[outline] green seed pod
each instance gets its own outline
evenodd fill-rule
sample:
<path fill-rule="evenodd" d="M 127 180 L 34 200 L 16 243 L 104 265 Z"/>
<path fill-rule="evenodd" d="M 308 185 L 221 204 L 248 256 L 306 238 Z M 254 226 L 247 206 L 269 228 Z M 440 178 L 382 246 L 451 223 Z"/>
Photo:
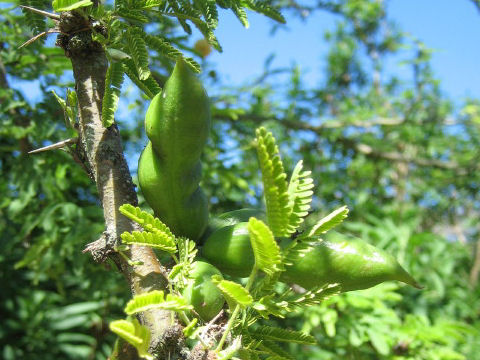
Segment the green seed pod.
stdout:
<path fill-rule="evenodd" d="M 286 267 L 286 271 L 281 276 L 281 281 L 297 284 L 307 289 L 330 283 L 336 283 L 340 284 L 342 292 L 369 288 L 386 281 L 397 280 L 418 288 L 421 288 L 411 276 L 401 266 L 393 256 L 359 239 L 343 237 L 336 235 L 326 240 L 319 242 L 308 252 L 303 256 L 293 260 L 291 265 Z"/>
<path fill-rule="evenodd" d="M 210 264 L 202 261 L 197 261 L 191 265 L 193 265 L 192 271 L 190 274 L 192 277 L 189 283 L 183 293 L 185 297 L 194 308 L 202 320 L 207 322 L 217 315 L 223 307 L 225 300 L 221 292 L 215 284 L 211 280 L 212 275 L 218 275 L 222 276 L 219 270 Z"/>
<path fill-rule="evenodd" d="M 189 69 L 184 61 L 179 59 L 162 92 L 154 97 L 147 111 L 145 122 L 146 132 L 150 141 L 139 159 L 138 174 L 140 187 L 148 203 L 154 211 L 156 216 L 169 226 L 176 236 L 185 236 L 196 241 L 200 238 L 207 225 L 208 219 L 208 202 L 203 192 L 199 186 L 201 175 L 201 166 L 200 157 L 207 140 L 210 128 L 210 109 L 208 97 L 201 83 Z"/>
<path fill-rule="evenodd" d="M 259 219 L 265 218 L 265 212 L 261 210 L 252 208 L 242 208 L 244 209 L 239 209 L 227 212 L 217 216 L 218 219 L 224 221 L 224 226 L 232 225 L 236 224 L 240 222 L 248 222 L 250 217 L 255 217 Z"/>
<path fill-rule="evenodd" d="M 281 275 L 280 280 L 287 283 L 295 283 L 307 289 L 331 283 L 340 283 L 343 292 L 368 288 L 389 280 L 397 280 L 418 288 L 421 288 L 416 282 L 401 266 L 393 256 L 359 239 L 348 239 L 337 235 L 326 240 L 319 241 L 310 251 L 292 261 L 292 265 L 286 266 L 285 270 Z M 254 265 L 254 257 L 248 232 L 247 223 L 237 223 L 217 230 L 207 239 L 202 249 L 202 255 L 225 274 L 233 276 L 245 277 L 249 275 Z"/>
<path fill-rule="evenodd" d="M 223 213 L 210 219 L 208 225 L 207 229 L 204 233 L 200 242 L 200 243 L 204 243 L 207 238 L 215 231 L 223 227 L 234 225 L 240 222 L 248 222 L 250 217 L 255 217 L 259 219 L 265 219 L 265 212 L 261 210 L 252 208 L 243 208 L 245 209 L 240 209 Z"/>
<path fill-rule="evenodd" d="M 245 277 L 249 276 L 255 262 L 254 257 L 253 250 L 251 246 L 247 222 L 240 222 L 236 224 L 223 227 L 213 232 L 208 238 L 202 248 L 201 255 L 225 274 L 232 276 Z"/>

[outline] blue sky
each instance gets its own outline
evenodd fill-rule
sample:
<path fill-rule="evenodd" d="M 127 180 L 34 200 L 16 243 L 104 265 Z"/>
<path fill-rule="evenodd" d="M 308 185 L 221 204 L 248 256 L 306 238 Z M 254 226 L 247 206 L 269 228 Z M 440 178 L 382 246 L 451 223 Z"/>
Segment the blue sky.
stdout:
<path fill-rule="evenodd" d="M 221 11 L 220 22 L 217 31 L 217 36 L 223 47 L 223 53 L 213 52 L 209 59 L 214 65 L 225 84 L 238 85 L 261 74 L 265 60 L 270 54 L 275 54 L 274 67 L 298 65 L 304 74 L 304 80 L 313 86 L 321 82 L 324 71 L 322 57 L 329 48 L 323 38 L 324 31 L 334 28 L 335 18 L 326 12 L 317 12 L 304 22 L 295 18 L 287 18 L 287 24 L 273 36 L 270 35 L 272 21 L 264 16 L 249 13 L 250 28 L 245 29 L 231 12 Z M 397 23 L 402 30 L 423 41 L 427 46 L 436 50 L 433 55 L 432 64 L 436 77 L 441 80 L 441 86 L 445 94 L 459 104 L 467 97 L 480 98 L 480 13 L 470 0 L 388 0 L 388 17 Z M 23 89 L 27 99 L 34 101 L 39 99 L 38 82 L 23 82 L 15 84 Z M 388 69 L 397 74 L 409 74 L 408 69 L 399 64 L 400 58 L 391 60 L 388 65 Z M 49 42 L 53 42 L 56 38 L 50 35 Z M 197 34 L 194 40 L 201 37 Z"/>
<path fill-rule="evenodd" d="M 390 19 L 396 22 L 402 30 L 421 40 L 430 48 L 434 49 L 432 64 L 436 77 L 441 80 L 441 86 L 444 92 L 457 103 L 468 97 L 480 98 L 480 14 L 470 0 L 389 0 L 387 13 Z M 212 61 L 225 82 L 233 84 L 239 84 L 260 74 L 266 57 L 272 54 L 276 55 L 273 65 L 278 67 L 296 64 L 307 74 L 312 85 L 322 80 L 323 65 L 321 58 L 327 49 L 327 45 L 323 39 L 324 30 L 333 29 L 335 20 L 333 16 L 324 12 L 317 12 L 305 22 L 289 18 L 284 30 L 278 31 L 274 37 L 270 36 L 271 21 L 262 16 L 249 13 L 250 29 L 245 29 L 233 15 L 224 11 L 221 15 L 217 35 L 223 47 L 223 53 L 213 53 L 208 60 Z M 402 75 L 402 66 L 398 64 L 400 59 L 394 59 L 388 67 L 393 71 Z"/>

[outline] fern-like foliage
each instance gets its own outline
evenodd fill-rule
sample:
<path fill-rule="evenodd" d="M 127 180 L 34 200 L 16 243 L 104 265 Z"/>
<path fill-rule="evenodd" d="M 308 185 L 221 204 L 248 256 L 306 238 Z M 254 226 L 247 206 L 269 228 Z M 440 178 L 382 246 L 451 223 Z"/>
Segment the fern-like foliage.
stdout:
<path fill-rule="evenodd" d="M 257 349 L 269 355 L 268 359 L 273 360 L 294 360 L 290 354 L 284 350 L 276 343 L 272 341 L 263 341 L 258 345 Z"/>
<path fill-rule="evenodd" d="M 205 2 L 201 1 L 199 2 L 203 5 L 205 6 L 202 6 L 202 11 L 204 16 L 206 20 L 206 22 L 210 29 L 215 29 L 218 25 L 218 15 L 217 6 L 215 0 L 205 0 Z"/>
<path fill-rule="evenodd" d="M 111 62 L 106 74 L 105 87 L 105 91 L 104 96 L 102 102 L 102 122 L 103 126 L 107 128 L 111 126 L 114 122 L 114 114 L 117 108 L 122 85 L 123 83 L 124 74 L 122 64 L 118 62 Z"/>
<path fill-rule="evenodd" d="M 224 296 L 231 308 L 232 308 L 237 304 L 243 307 L 249 306 L 253 303 L 253 299 L 248 290 L 239 284 L 228 280 L 224 280 L 219 277 L 214 276 L 212 279 L 213 281 L 220 290 Z"/>
<path fill-rule="evenodd" d="M 268 4 L 266 1 L 258 0 L 246 0 L 243 2 L 245 6 L 254 11 L 258 13 L 260 13 L 271 18 L 271 19 L 275 20 L 280 23 L 286 23 L 286 21 L 282 14 L 276 9 Z"/>
<path fill-rule="evenodd" d="M 133 318 L 131 321 L 127 320 L 118 320 L 114 321 L 109 324 L 110 330 L 125 340 L 136 348 L 139 356 L 144 359 L 151 360 L 155 358 L 150 354 L 148 352 L 148 348 L 150 340 L 150 333 L 148 329 L 140 324 L 137 319 Z"/>
<path fill-rule="evenodd" d="M 189 275 L 191 270 L 192 264 L 195 260 L 196 255 L 198 251 L 195 242 L 183 237 L 181 237 L 176 239 L 177 246 L 178 250 L 178 263 L 171 270 L 168 277 L 174 283 L 176 287 L 184 288 L 188 280 Z"/>
<path fill-rule="evenodd" d="M 179 50 L 172 46 L 169 42 L 164 39 L 154 36 L 145 34 L 144 38 L 148 47 L 156 51 L 171 60 L 175 61 L 183 54 Z M 184 60 L 194 72 L 199 73 L 201 68 L 199 64 L 192 58 L 184 58 Z"/>
<path fill-rule="evenodd" d="M 193 307 L 182 297 L 171 294 L 169 294 L 165 297 L 163 291 L 156 290 L 143 294 L 137 295 L 131 300 L 127 304 L 124 310 L 127 315 L 131 315 L 152 309 L 159 309 L 170 310 L 179 312 L 180 311 L 191 310 Z"/>
<path fill-rule="evenodd" d="M 334 211 L 319 221 L 306 233 L 308 237 L 318 236 L 324 233 L 338 225 L 348 216 L 349 209 L 345 206 L 343 206 L 338 209 Z"/>
<path fill-rule="evenodd" d="M 157 82 L 151 75 L 145 80 L 141 80 L 138 75 L 137 68 L 133 60 L 130 59 L 123 62 L 123 69 L 132 82 L 136 84 L 139 89 L 141 90 L 151 99 L 158 93 L 161 91 L 161 87 L 159 86 Z"/>
<path fill-rule="evenodd" d="M 223 51 L 213 31 L 208 25 L 205 21 L 201 20 L 200 18 L 185 14 L 175 13 L 174 16 L 180 19 L 190 20 L 208 41 L 212 46 L 220 52 Z"/>
<path fill-rule="evenodd" d="M 288 302 L 284 301 L 279 301 L 275 298 L 278 296 L 274 293 L 272 294 L 266 295 L 259 299 L 253 306 L 254 310 L 263 318 L 267 319 L 271 316 L 279 317 L 280 318 L 284 318 L 286 313 L 291 310 Z"/>
<path fill-rule="evenodd" d="M 152 232 L 162 234 L 166 234 L 169 238 L 174 238 L 173 234 L 166 224 L 165 224 L 157 218 L 147 212 L 144 211 L 139 208 L 134 206 L 130 204 L 125 204 L 119 207 L 119 211 L 125 216 L 134 221 L 142 226 L 144 230 Z"/>
<path fill-rule="evenodd" d="M 272 360 L 293 360 L 292 356 L 275 343 L 271 341 L 262 340 L 254 339 L 248 334 L 244 334 L 243 338 L 243 342 L 244 346 L 239 352 L 240 357 L 243 359 L 257 360 L 258 359 L 267 357 L 267 359 Z"/>
<path fill-rule="evenodd" d="M 144 37 L 144 32 L 140 28 L 131 26 L 127 31 L 126 34 L 127 43 L 129 51 L 129 54 L 132 58 L 136 67 L 139 79 L 143 81 L 149 78 L 151 72 L 148 66 L 148 53 L 145 42 Z"/>
<path fill-rule="evenodd" d="M 238 5 L 236 1 L 232 1 L 231 4 L 231 9 L 235 15 L 245 28 L 249 28 L 249 24 L 246 12 L 243 8 Z"/>
<path fill-rule="evenodd" d="M 185 13 L 183 14 L 186 15 L 192 16 L 192 12 L 187 9 L 183 8 L 178 4 L 178 0 L 165 0 L 168 4 L 168 8 L 172 11 L 173 15 Z M 191 34 L 192 33 L 192 29 L 191 28 L 187 23 L 185 19 L 187 16 L 183 17 L 177 17 L 178 20 L 183 29 L 187 34 Z M 197 15 L 193 14 L 194 18 Z"/>
<path fill-rule="evenodd" d="M 327 284 L 322 286 L 305 292 L 301 294 L 295 293 L 290 289 L 286 293 L 281 296 L 279 300 L 286 302 L 290 311 L 298 309 L 320 304 L 323 301 L 331 297 L 331 296 L 338 295 L 341 291 L 341 287 L 337 284 Z"/>
<path fill-rule="evenodd" d="M 289 202 L 289 207 L 292 208 L 289 222 L 293 229 L 297 229 L 301 225 L 308 213 L 312 199 L 313 193 L 313 179 L 310 177 L 311 171 L 302 171 L 303 166 L 303 162 L 299 161 L 295 167 L 291 176 L 288 188 Z"/>
<path fill-rule="evenodd" d="M 314 337 L 304 333 L 296 331 L 279 328 L 275 327 L 265 326 L 261 326 L 253 330 L 249 328 L 249 335 L 254 339 L 265 340 L 269 340 L 283 342 L 289 342 L 302 344 L 313 345 L 317 343 Z"/>
<path fill-rule="evenodd" d="M 52 90 L 52 93 L 63 110 L 66 124 L 70 127 L 73 128 L 76 121 L 77 109 L 77 105 L 76 92 L 74 91 L 67 90 L 67 100 L 63 99 L 56 94 L 54 90 Z"/>
<path fill-rule="evenodd" d="M 41 15 L 26 9 L 22 9 L 23 14 L 24 12 L 26 22 L 35 35 L 36 34 L 46 31 L 46 24 L 45 17 Z M 29 6 L 40 10 L 44 10 L 48 8 L 49 2 L 44 0 L 21 0 L 21 5 Z M 44 37 L 37 39 L 42 42 L 46 41 Z"/>
<path fill-rule="evenodd" d="M 248 223 L 248 230 L 250 234 L 250 238 L 255 258 L 255 266 L 264 272 L 268 275 L 272 276 L 281 269 L 281 255 L 280 250 L 274 238 L 273 234 L 266 224 L 252 216 Z"/>
<path fill-rule="evenodd" d="M 164 5 L 164 1 L 162 0 L 137 0 L 133 1 L 127 1 L 129 2 L 125 4 L 121 4 L 125 7 L 128 6 L 128 9 L 133 10 L 145 10 L 160 7 Z"/>
<path fill-rule="evenodd" d="M 329 284 L 310 290 L 300 294 L 294 292 L 290 289 L 280 295 L 273 292 L 270 293 L 263 291 L 263 294 L 268 293 L 253 303 L 253 308 L 257 314 L 263 318 L 267 319 L 271 316 L 283 318 L 290 312 L 310 306 L 317 305 L 329 298 L 340 293 L 341 289 L 338 284 Z M 254 317 L 253 313 L 249 313 L 250 318 Z"/>
<path fill-rule="evenodd" d="M 117 15 L 131 22 L 136 23 L 141 23 L 145 24 L 149 22 L 149 19 L 142 11 L 129 8 L 121 7 L 116 10 Z"/>
<path fill-rule="evenodd" d="M 280 156 L 279 151 L 272 133 L 268 132 L 265 128 L 261 127 L 256 132 L 257 154 L 262 175 L 262 180 L 264 187 L 264 194 L 266 205 L 268 224 L 274 235 L 278 237 L 287 237 L 291 233 L 295 231 L 290 225 L 288 219 L 290 219 L 291 212 L 285 172 Z"/>
<path fill-rule="evenodd" d="M 310 237 L 301 235 L 296 237 L 289 245 L 284 248 L 282 252 L 283 256 L 283 263 L 287 266 L 291 265 L 296 262 L 301 261 L 305 254 L 312 250 L 312 249 L 318 241 L 322 240 L 315 236 Z"/>
<path fill-rule="evenodd" d="M 157 232 L 154 233 L 150 232 L 144 232 L 134 231 L 132 232 L 124 232 L 121 236 L 122 241 L 127 244 L 135 244 L 139 245 L 152 247 L 169 253 L 174 254 L 177 250 L 174 238 L 165 233 Z"/>
<path fill-rule="evenodd" d="M 177 243 L 179 254 L 179 260 L 184 263 L 191 263 L 193 262 L 198 251 L 198 250 L 194 241 L 183 237 L 177 239 Z"/>

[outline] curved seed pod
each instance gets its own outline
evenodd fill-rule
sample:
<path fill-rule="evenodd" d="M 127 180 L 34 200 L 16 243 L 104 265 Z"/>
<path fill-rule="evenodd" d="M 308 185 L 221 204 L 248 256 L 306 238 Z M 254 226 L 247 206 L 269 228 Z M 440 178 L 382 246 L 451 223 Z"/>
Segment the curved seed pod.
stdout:
<path fill-rule="evenodd" d="M 320 241 L 314 245 L 308 252 L 291 260 L 291 265 L 286 266 L 284 271 L 279 279 L 284 282 L 297 284 L 307 289 L 331 283 L 339 283 L 343 292 L 368 288 L 389 280 L 397 280 L 418 288 L 422 288 L 401 266 L 393 256 L 359 239 L 353 239 L 336 236 L 328 240 Z M 254 258 L 247 227 L 247 223 L 237 223 L 217 230 L 207 239 L 202 249 L 202 255 L 225 274 L 233 276 L 245 277 L 249 275 L 254 264 Z"/>
<path fill-rule="evenodd" d="M 292 261 L 292 265 L 286 266 L 286 270 L 281 276 L 281 281 L 297 284 L 308 289 L 330 283 L 339 283 L 343 292 L 370 288 L 385 281 L 396 280 L 418 288 L 422 288 L 405 270 L 392 255 L 359 239 L 336 236 L 318 243 L 302 257 L 298 257 Z"/>
<path fill-rule="evenodd" d="M 208 97 L 201 83 L 191 71 L 183 60 L 179 58 L 170 77 L 165 84 L 163 91 L 155 96 L 147 111 L 145 122 L 146 132 L 150 141 L 139 159 L 138 174 L 140 187 L 148 204 L 152 207 L 156 216 L 169 226 L 176 236 L 185 236 L 196 241 L 200 238 L 207 225 L 208 219 L 208 202 L 203 192 L 199 186 L 201 175 L 201 166 L 200 157 L 207 140 L 210 128 L 210 109 Z"/>
<path fill-rule="evenodd" d="M 259 219 L 263 219 L 266 215 L 264 211 L 258 209 L 252 208 L 242 208 L 244 209 L 239 209 L 223 213 L 217 216 L 218 219 L 224 221 L 225 226 L 232 225 L 236 224 L 240 222 L 248 222 L 251 217 L 255 217 Z"/>
<path fill-rule="evenodd" d="M 201 252 L 202 256 L 225 274 L 232 276 L 245 277 L 249 276 L 255 262 L 253 251 L 250 241 L 247 222 L 241 222 L 236 224 L 223 227 L 218 229 L 211 234 L 203 245 Z"/>
<path fill-rule="evenodd" d="M 234 225 L 240 222 L 248 222 L 250 217 L 255 217 L 259 219 L 265 219 L 266 215 L 264 211 L 258 209 L 250 208 L 244 208 L 223 213 L 217 216 L 212 217 L 209 221 L 207 229 L 202 236 L 200 243 L 204 243 L 207 238 L 215 231 L 223 227 Z"/>
<path fill-rule="evenodd" d="M 215 284 L 210 280 L 213 275 L 221 275 L 220 271 L 211 264 L 201 261 L 197 261 L 192 264 L 193 268 L 190 274 L 192 278 L 183 293 L 185 297 L 194 308 L 203 321 L 207 322 L 217 315 L 223 307 L 225 300 L 221 292 Z"/>

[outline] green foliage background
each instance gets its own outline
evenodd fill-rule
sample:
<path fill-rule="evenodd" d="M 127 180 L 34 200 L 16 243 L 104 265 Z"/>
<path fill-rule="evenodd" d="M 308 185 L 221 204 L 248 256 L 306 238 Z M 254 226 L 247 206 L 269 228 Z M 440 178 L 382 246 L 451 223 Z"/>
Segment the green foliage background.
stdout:
<path fill-rule="evenodd" d="M 261 204 L 258 166 L 251 143 L 256 128 L 262 123 L 274 132 L 289 170 L 298 159 L 304 159 L 304 169 L 311 169 L 317 186 L 313 206 L 320 216 L 346 203 L 352 211 L 340 231 L 350 232 L 394 254 L 426 289 L 421 292 L 390 283 L 367 290 L 343 294 L 301 313 L 293 313 L 279 325 L 307 332 L 315 337 L 320 345 L 284 347 L 296 359 L 477 359 L 480 353 L 479 286 L 475 276 L 476 247 L 478 242 L 478 146 L 480 142 L 480 99 L 469 99 L 458 108 L 441 93 L 441 85 L 430 68 L 430 51 L 426 45 L 407 37 L 391 23 L 383 2 L 370 0 L 323 1 L 313 6 L 281 0 L 273 1 L 287 18 L 305 15 L 305 10 L 333 12 L 340 19 L 325 37 L 329 45 L 325 82 L 314 88 L 306 87 L 303 74 L 295 66 L 285 72 L 289 79 L 280 84 L 279 70 L 272 68 L 267 59 L 257 78 L 236 89 L 221 83 L 214 67 L 191 48 L 188 34 L 171 18 L 164 18 L 150 29 L 200 62 L 204 70 L 201 75 L 213 100 L 214 128 L 204 159 L 204 187 L 211 197 L 211 214 Z M 0 45 L 0 194 L 0 276 L 3 285 L 0 294 L 0 358 L 103 359 L 109 355 L 114 337 L 106 323 L 118 317 L 130 295 L 123 279 L 81 253 L 86 244 L 97 239 L 103 230 L 103 218 L 92 181 L 67 152 L 59 150 L 28 156 L 27 151 L 74 136 L 74 131 L 65 124 L 64 116 L 51 91 L 63 96 L 73 86 L 70 66 L 61 49 L 38 41 L 22 49 L 17 47 L 33 35 L 28 24 L 42 30 L 47 25 L 31 14 L 25 16 L 13 2 L 2 4 L 0 19 L 1 36 Z M 149 101 L 126 83 L 122 89 L 118 122 L 134 177 L 136 160 L 145 143 L 142 119 Z M 408 64 L 414 77 L 412 83 L 405 83 L 383 71 L 385 57 L 408 51 L 413 54 Z M 163 53 L 152 53 L 149 66 L 160 86 L 173 65 Z M 27 102 L 18 85 L 22 81 L 38 81 L 40 93 L 34 102 Z M 30 5 L 48 9 L 48 3 L 30 0 Z"/>

